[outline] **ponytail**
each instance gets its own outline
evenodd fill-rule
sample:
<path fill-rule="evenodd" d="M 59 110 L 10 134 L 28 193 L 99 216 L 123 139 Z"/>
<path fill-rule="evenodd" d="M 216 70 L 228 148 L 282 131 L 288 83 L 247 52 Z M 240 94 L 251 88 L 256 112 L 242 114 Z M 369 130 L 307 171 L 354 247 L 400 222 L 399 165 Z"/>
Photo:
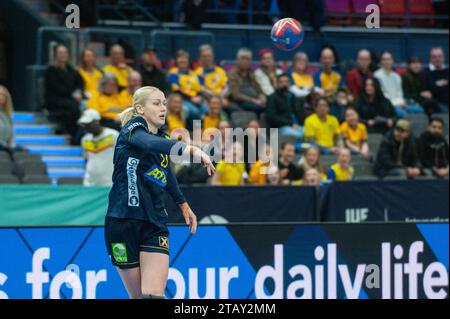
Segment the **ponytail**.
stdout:
<path fill-rule="evenodd" d="M 130 107 L 126 109 L 119 115 L 122 127 L 123 126 L 125 126 L 125 124 L 133 118 L 135 114 L 135 109 L 132 107 Z"/>
<path fill-rule="evenodd" d="M 135 93 L 134 92 L 132 106 L 126 109 L 119 115 L 121 122 L 122 126 L 123 126 L 134 117 L 137 115 L 136 109 L 138 104 L 139 105 L 144 105 L 146 101 L 150 94 L 159 90 L 158 88 L 149 86 L 139 88 Z"/>

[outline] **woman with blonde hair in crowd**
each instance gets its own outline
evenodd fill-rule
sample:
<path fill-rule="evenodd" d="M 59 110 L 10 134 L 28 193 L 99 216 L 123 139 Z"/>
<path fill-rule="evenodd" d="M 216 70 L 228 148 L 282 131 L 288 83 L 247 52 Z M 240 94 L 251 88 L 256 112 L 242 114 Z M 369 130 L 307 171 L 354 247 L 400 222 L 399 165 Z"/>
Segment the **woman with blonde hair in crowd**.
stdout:
<path fill-rule="evenodd" d="M 168 133 L 171 134 L 174 130 L 181 129 L 186 129 L 186 120 L 183 107 L 183 99 L 181 95 L 177 93 L 173 93 L 168 96 L 167 111 L 167 127 Z"/>
<path fill-rule="evenodd" d="M 298 164 L 298 165 L 301 169 L 303 172 L 303 176 L 307 170 L 313 168 L 317 170 L 320 174 L 322 180 L 327 180 L 326 167 L 323 165 L 320 152 L 318 148 L 314 147 L 309 147 L 304 153 Z"/>
<path fill-rule="evenodd" d="M 97 67 L 96 62 L 96 56 L 95 51 L 89 48 L 85 48 L 81 53 L 80 66 L 78 69 L 78 71 L 82 78 L 84 82 L 84 93 L 87 99 L 96 98 L 99 94 L 98 89 L 100 80 L 103 76 L 103 72 Z"/>
<path fill-rule="evenodd" d="M 88 101 L 87 106 L 88 109 L 94 109 L 98 111 L 101 116 L 101 123 L 102 125 L 113 129 L 120 130 L 120 119 L 119 117 L 120 113 L 126 109 L 128 105 L 124 103 L 119 92 L 119 87 L 117 77 L 112 73 L 105 73 L 101 79 L 99 85 L 99 95 L 96 97 Z"/>
<path fill-rule="evenodd" d="M 290 90 L 293 94 L 297 96 L 302 97 L 306 96 L 313 92 L 314 86 L 314 81 L 313 77 L 309 72 L 309 59 L 307 54 L 303 52 L 299 52 L 294 55 L 292 65 L 292 69 L 290 73 L 291 81 L 292 84 Z"/>
<path fill-rule="evenodd" d="M 0 85 L 0 148 L 3 143 L 7 146 L 11 146 L 12 141 L 13 137 L 13 125 L 11 117 L 13 114 L 14 110 L 11 96 L 8 90 L 5 86 Z"/>

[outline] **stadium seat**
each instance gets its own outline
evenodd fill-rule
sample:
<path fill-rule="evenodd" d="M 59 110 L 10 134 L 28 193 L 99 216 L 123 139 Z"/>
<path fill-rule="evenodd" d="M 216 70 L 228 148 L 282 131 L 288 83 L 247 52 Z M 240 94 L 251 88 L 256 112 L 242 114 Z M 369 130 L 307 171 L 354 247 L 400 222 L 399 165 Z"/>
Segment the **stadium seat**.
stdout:
<path fill-rule="evenodd" d="M 25 159 L 30 160 L 41 160 L 42 158 L 43 157 L 39 154 L 26 152 L 20 151 L 22 152 L 17 152 L 13 153 L 13 157 L 15 161 L 20 161 Z"/>
<path fill-rule="evenodd" d="M 333 164 L 336 163 L 336 156 L 334 155 L 322 155 L 321 157 L 323 165 L 325 165 L 327 169 Z"/>
<path fill-rule="evenodd" d="M 358 176 L 358 175 L 354 177 L 354 181 L 376 181 L 380 180 L 375 176 L 367 175 Z"/>
<path fill-rule="evenodd" d="M 378 4 L 378 0 L 352 0 L 353 10 L 354 13 L 359 15 L 363 15 L 363 17 L 354 18 L 353 21 L 354 24 L 363 25 L 365 25 L 366 19 L 365 17 L 367 16 L 366 9 L 368 5 L 374 4 Z"/>
<path fill-rule="evenodd" d="M 283 143 L 287 143 L 294 144 L 294 146 L 297 142 L 296 138 L 292 136 L 284 135 L 278 135 L 278 144 L 280 148 Z"/>
<path fill-rule="evenodd" d="M 10 154 L 8 152 L 4 151 L 0 151 L 0 161 L 3 160 L 11 160 Z"/>
<path fill-rule="evenodd" d="M 48 176 L 44 175 L 25 175 L 22 180 L 23 184 L 40 184 L 51 185 L 52 183 L 52 181 Z"/>
<path fill-rule="evenodd" d="M 415 26 L 434 26 L 434 15 L 433 0 L 410 0 L 410 10 L 413 21 L 411 23 Z M 424 16 L 430 16 L 425 18 Z"/>
<path fill-rule="evenodd" d="M 414 180 L 421 181 L 437 180 L 436 179 L 436 177 L 434 176 L 417 176 L 419 177 L 415 177 Z"/>
<path fill-rule="evenodd" d="M 350 15 L 352 12 L 351 0 L 326 0 L 325 2 L 326 12 L 328 16 L 328 23 L 336 25 L 350 25 L 352 22 Z M 338 16 L 332 16 L 334 15 L 340 15 Z"/>
<path fill-rule="evenodd" d="M 370 152 L 373 154 L 377 154 L 380 144 L 384 137 L 382 134 L 381 134 L 372 133 L 368 135 L 368 141 Z"/>
<path fill-rule="evenodd" d="M 360 162 L 362 163 L 354 163 L 353 165 L 355 172 L 354 171 L 355 176 L 363 176 L 372 175 L 373 173 L 373 164 L 369 162 L 364 162 L 366 163 Z"/>
<path fill-rule="evenodd" d="M 366 163 L 368 162 L 368 159 L 363 157 L 364 156 L 358 155 L 352 155 L 352 157 L 351 161 L 353 164 Z"/>
<path fill-rule="evenodd" d="M 405 118 L 411 122 L 411 127 L 413 135 L 417 137 L 421 135 L 425 130 L 426 132 L 429 122 L 428 116 L 425 114 L 408 114 Z"/>
<path fill-rule="evenodd" d="M 20 181 L 18 177 L 14 175 L 8 174 L 10 175 L 0 175 L 0 184 L 20 184 Z"/>
<path fill-rule="evenodd" d="M 15 164 L 9 160 L 0 160 L 0 175 L 4 175 L 13 174 L 15 169 Z"/>
<path fill-rule="evenodd" d="M 383 181 L 404 181 L 408 180 L 407 177 L 403 176 L 388 176 L 383 178 Z"/>
<path fill-rule="evenodd" d="M 407 15 L 406 8 L 406 0 L 394 0 L 396 1 L 388 0 L 379 0 L 379 3 L 383 19 L 381 19 L 384 26 L 404 26 L 408 23 L 404 17 Z"/>
<path fill-rule="evenodd" d="M 260 120 L 259 120 L 261 128 L 270 128 L 267 122 L 266 114 L 264 113 L 263 112 L 260 116 Z"/>
<path fill-rule="evenodd" d="M 58 185 L 83 185 L 83 178 L 77 177 L 63 177 L 58 179 Z"/>
<path fill-rule="evenodd" d="M 245 128 L 250 121 L 258 118 L 254 112 L 240 111 L 236 111 L 231 114 L 231 120 L 233 127 L 236 127 Z"/>
<path fill-rule="evenodd" d="M 46 165 L 42 161 L 30 160 L 22 160 L 24 161 L 19 161 L 17 162 L 18 170 L 18 175 L 22 177 L 26 176 L 27 175 L 45 175 L 47 171 L 47 169 Z"/>

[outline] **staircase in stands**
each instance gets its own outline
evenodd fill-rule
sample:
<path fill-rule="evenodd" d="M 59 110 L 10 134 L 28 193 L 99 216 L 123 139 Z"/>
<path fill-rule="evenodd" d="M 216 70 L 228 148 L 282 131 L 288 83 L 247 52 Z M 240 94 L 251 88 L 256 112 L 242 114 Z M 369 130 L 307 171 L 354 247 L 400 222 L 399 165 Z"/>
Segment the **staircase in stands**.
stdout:
<path fill-rule="evenodd" d="M 55 134 L 54 126 L 40 113 L 29 113 L 19 112 L 14 114 L 13 120 L 15 135 L 15 145 L 24 147 L 32 153 L 41 154 L 43 162 L 47 165 L 47 175 L 52 179 L 54 184 L 57 184 L 57 180 L 62 177 L 83 177 L 85 169 L 85 161 L 82 155 L 82 148 L 75 146 L 71 146 L 69 136 Z"/>

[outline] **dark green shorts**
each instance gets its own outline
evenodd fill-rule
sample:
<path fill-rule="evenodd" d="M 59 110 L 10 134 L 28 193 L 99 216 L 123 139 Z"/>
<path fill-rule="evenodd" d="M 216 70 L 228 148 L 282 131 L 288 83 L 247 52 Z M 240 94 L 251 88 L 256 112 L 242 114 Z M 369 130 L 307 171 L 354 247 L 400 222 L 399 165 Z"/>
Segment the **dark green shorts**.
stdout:
<path fill-rule="evenodd" d="M 141 251 L 146 252 L 169 254 L 169 233 L 167 228 L 161 228 L 151 223 L 141 220 L 116 218 L 107 216 L 105 222 L 105 240 L 108 252 L 110 256 L 112 263 L 119 268 L 124 269 L 139 267 L 139 256 Z"/>

